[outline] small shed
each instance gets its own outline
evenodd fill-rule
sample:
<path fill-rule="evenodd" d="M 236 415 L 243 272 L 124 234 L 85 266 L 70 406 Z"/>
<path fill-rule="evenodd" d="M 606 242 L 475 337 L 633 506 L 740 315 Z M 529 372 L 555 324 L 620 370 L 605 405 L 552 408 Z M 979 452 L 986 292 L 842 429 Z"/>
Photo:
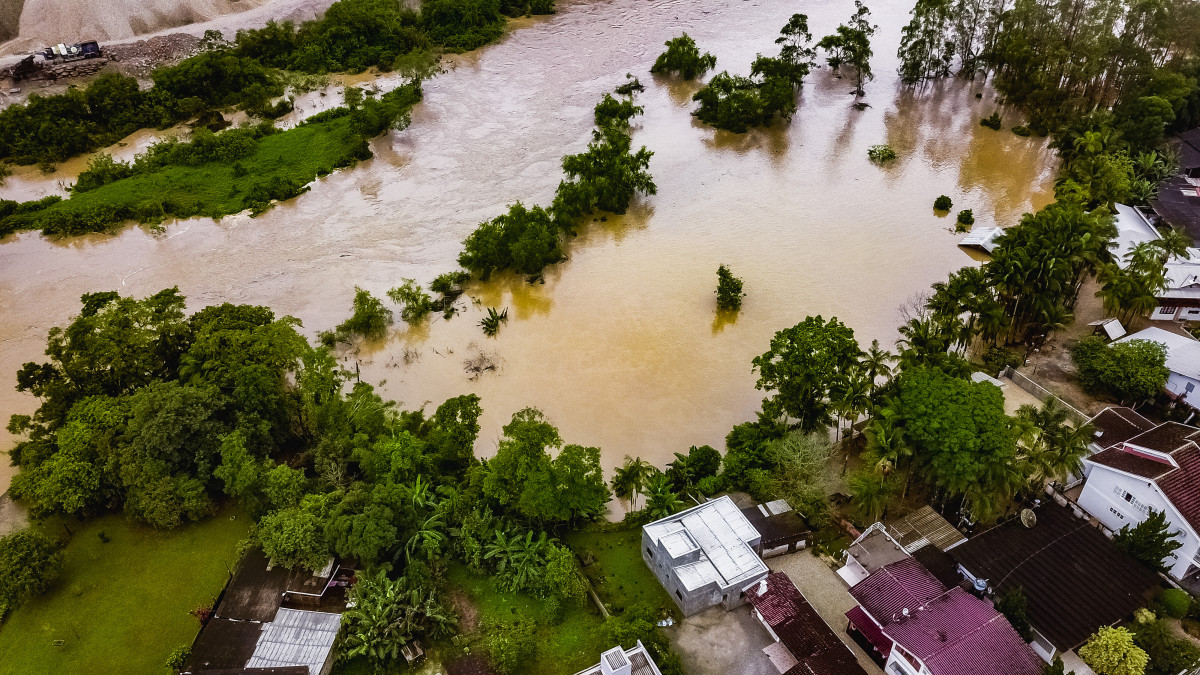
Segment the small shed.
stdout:
<path fill-rule="evenodd" d="M 996 240 L 1002 235 L 1003 229 L 999 227 L 982 227 L 974 229 L 969 233 L 959 242 L 959 246 L 978 249 L 990 254 L 997 248 Z"/>
<path fill-rule="evenodd" d="M 328 675 L 334 665 L 332 649 L 341 625 L 341 614 L 280 608 L 272 622 L 265 624 L 253 654 L 246 664 L 247 668 L 261 668 L 299 666 L 307 666 L 311 675 Z"/>
<path fill-rule="evenodd" d="M 1117 318 L 1109 318 L 1091 322 L 1087 325 L 1093 327 L 1093 335 L 1102 335 L 1111 341 L 1116 340 L 1126 335 L 1126 331 Z"/>

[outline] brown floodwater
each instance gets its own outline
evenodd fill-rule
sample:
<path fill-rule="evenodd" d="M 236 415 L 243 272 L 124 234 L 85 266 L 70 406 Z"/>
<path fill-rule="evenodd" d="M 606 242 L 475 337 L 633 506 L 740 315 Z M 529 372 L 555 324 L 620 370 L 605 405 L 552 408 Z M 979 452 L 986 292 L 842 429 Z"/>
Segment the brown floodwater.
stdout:
<path fill-rule="evenodd" d="M 761 400 L 749 362 L 766 348 L 773 333 L 812 315 L 838 316 L 865 343 L 893 344 L 900 305 L 962 265 L 978 264 L 956 245 L 952 216 L 937 218 L 930 205 L 939 193 L 974 211 L 978 226 L 1009 223 L 1050 200 L 1055 163 L 1043 141 L 982 128 L 977 120 L 995 110 L 995 94 L 981 83 L 947 81 L 913 92 L 897 83 L 894 55 L 909 4 L 872 5 L 879 28 L 865 110 L 852 109 L 851 83 L 823 68 L 808 77 L 792 123 L 741 135 L 716 132 L 690 117 L 695 84 L 655 78 L 647 72 L 664 41 L 685 30 L 726 69 L 745 75 L 756 52 L 774 53 L 773 37 L 794 10 L 807 11 L 815 35 L 830 33 L 854 9 L 848 0 L 809 3 L 615 0 L 578 3 L 560 1 L 559 15 L 524 21 L 501 43 L 452 61 L 449 71 L 430 81 L 408 129 L 375 141 L 376 158 L 316 182 L 310 192 L 261 216 L 175 221 L 158 230 L 130 226 L 119 233 L 53 241 L 32 232 L 10 237 L 0 250 L 0 413 L 30 412 L 36 401 L 12 390 L 20 363 L 40 357 L 48 328 L 69 321 L 82 293 L 109 289 L 140 296 L 177 284 L 193 308 L 223 302 L 263 304 L 299 318 L 310 336 L 345 319 L 357 284 L 379 295 L 408 276 L 424 283 L 453 268 L 462 240 L 480 221 L 500 214 L 508 203 L 547 204 L 561 176 L 560 157 L 583 149 L 590 135 L 592 105 L 632 72 L 646 85 L 634 140 L 654 151 L 651 167 L 659 193 L 639 202 L 627 215 L 590 223 L 569 245 L 570 261 L 549 270 L 542 285 L 509 278 L 472 288 L 459 316 L 411 327 L 398 323 L 387 340 L 344 355 L 346 366 L 410 409 L 474 391 L 485 407 L 477 454 L 492 455 L 502 426 L 517 409 L 536 405 L 559 427 L 568 442 L 600 446 L 606 470 L 630 454 L 663 464 L 695 443 L 720 447 L 731 426 L 753 418 Z M 735 319 L 715 317 L 715 269 L 723 262 L 745 280 L 746 302 Z M 484 337 L 477 323 L 488 306 L 508 307 L 510 319 L 494 340 Z M 45 179 L 27 173 L 11 190 L 49 193 L 68 170 Z M 866 160 L 869 145 L 891 143 L 900 158 L 882 169 Z M 494 364 L 494 370 L 469 373 L 467 362 Z M 0 491 L 10 479 L 0 468 Z"/>

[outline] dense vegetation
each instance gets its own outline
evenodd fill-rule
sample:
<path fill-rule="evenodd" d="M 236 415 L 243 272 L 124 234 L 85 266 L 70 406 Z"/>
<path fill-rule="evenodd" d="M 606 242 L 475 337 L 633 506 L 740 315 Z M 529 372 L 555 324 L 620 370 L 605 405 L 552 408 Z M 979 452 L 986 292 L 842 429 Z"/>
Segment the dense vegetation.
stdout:
<path fill-rule="evenodd" d="M 566 177 L 558 186 L 554 200 L 548 209 L 540 206 L 526 207 L 519 202 L 510 206 L 508 212 L 481 224 L 464 242 L 464 249 L 458 259 L 460 265 L 485 281 L 493 272 L 510 271 L 528 275 L 537 275 L 547 266 L 563 260 L 562 240 L 586 217 L 597 211 L 624 214 L 637 194 L 655 194 L 656 187 L 647 169 L 652 153 L 644 147 L 633 153 L 629 125 L 634 116 L 641 114 L 643 108 L 633 105 L 631 97 L 619 100 L 607 94 L 594 110 L 596 128 L 585 152 L 564 157 L 562 163 Z"/>
<path fill-rule="evenodd" d="M 568 444 L 538 410 L 520 410 L 505 427 L 495 457 L 482 463 L 473 457 L 481 402 L 472 394 L 448 400 L 431 413 L 398 410 L 361 381 L 352 383 L 326 349 L 313 349 L 297 331 L 298 323 L 262 307 L 222 305 L 184 314 L 184 298 L 172 288 L 140 300 L 109 292 L 84 295 L 80 313 L 69 325 L 51 330 L 44 363 L 27 363 L 18 374 L 18 387 L 42 399 L 34 416 L 13 416 L 9 430 L 24 436 L 11 455 L 20 470 L 11 491 L 38 519 L 56 514 L 84 517 L 117 511 L 163 530 L 210 516 L 221 502 L 237 499 L 258 521 L 254 539 L 278 565 L 317 568 L 332 554 L 358 561 L 364 582 L 354 589 L 357 609 L 347 614 L 347 649 L 381 667 L 396 659 L 396 646 L 417 635 L 437 638 L 456 621 L 441 592 L 450 563 L 490 576 L 501 588 L 564 606 L 583 602 L 585 593 L 573 554 L 555 538 L 561 530 L 594 520 L 605 511 L 610 494 L 599 465 L 600 449 Z M 55 549 L 8 555 L 8 537 L 0 548 L 0 563 L 43 561 L 32 569 L 50 578 Z M 5 602 L 18 602 L 46 585 L 7 578 Z"/>
<path fill-rule="evenodd" d="M 217 218 L 246 210 L 258 215 L 275 201 L 291 198 L 307 190 L 307 184 L 316 178 L 371 156 L 366 140 L 389 129 L 407 126 L 409 110 L 422 98 L 419 82 L 401 86 L 377 99 L 367 98 L 354 108 L 340 107 L 316 115 L 290 130 L 280 131 L 266 123 L 214 133 L 201 128 L 186 142 L 173 139 L 157 143 L 131 164 L 116 162 L 106 155 L 97 156 L 80 176 L 69 199 L 48 198 L 37 202 L 19 203 L 0 200 L 0 235 L 26 229 L 40 229 L 44 234 L 73 235 L 106 230 L 125 221 L 158 222 L 167 217 L 207 216 Z"/>
<path fill-rule="evenodd" d="M 811 71 L 815 58 L 815 50 L 809 46 L 812 36 L 808 28 L 806 14 L 794 14 L 782 29 L 776 41 L 782 47 L 778 57 L 765 57 L 759 54 L 751 66 L 751 77 L 736 76 L 723 71 L 712 78 L 708 84 L 692 97 L 701 104 L 693 114 L 700 120 L 717 128 L 743 134 L 751 127 L 769 125 L 777 115 L 788 121 L 796 110 L 795 98 L 804 78 Z"/>

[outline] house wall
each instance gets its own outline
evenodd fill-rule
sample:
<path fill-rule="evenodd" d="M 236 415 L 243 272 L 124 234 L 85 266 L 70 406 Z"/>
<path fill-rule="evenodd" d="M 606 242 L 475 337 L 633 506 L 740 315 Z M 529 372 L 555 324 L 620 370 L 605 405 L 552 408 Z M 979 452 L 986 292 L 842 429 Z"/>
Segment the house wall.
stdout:
<path fill-rule="evenodd" d="M 1167 382 L 1166 387 L 1169 391 L 1176 395 L 1187 395 L 1186 402 L 1193 406 L 1200 406 L 1200 381 L 1175 372 L 1171 372 Z M 1191 386 L 1191 391 L 1187 390 L 1189 385 Z"/>
<path fill-rule="evenodd" d="M 930 671 L 922 665 L 919 669 L 913 666 L 901 653 L 901 648 L 897 646 L 893 648 L 885 665 L 885 671 L 887 675 L 930 675 Z"/>
<path fill-rule="evenodd" d="M 1169 574 L 1177 580 L 1186 574 L 1200 548 L 1200 537 L 1152 481 L 1118 472 L 1100 465 L 1094 465 L 1078 501 L 1079 506 L 1096 518 L 1113 532 L 1118 531 L 1126 525 L 1135 526 L 1147 517 L 1149 508 L 1166 512 L 1168 524 L 1172 531 L 1178 530 L 1182 533 L 1176 539 L 1182 543 L 1166 563 L 1170 565 Z M 1129 493 L 1134 501 L 1126 501 L 1124 493 Z"/>
<path fill-rule="evenodd" d="M 723 588 L 714 582 L 690 591 L 683 586 L 675 572 L 675 564 L 682 564 L 673 560 L 663 548 L 655 543 L 643 529 L 641 554 L 644 561 L 650 568 L 684 615 L 690 616 L 717 605 L 722 605 L 727 611 L 748 602 L 741 590 L 757 583 L 766 576 L 767 571 L 736 588 Z M 693 561 L 694 557 L 688 556 L 688 562 Z"/>

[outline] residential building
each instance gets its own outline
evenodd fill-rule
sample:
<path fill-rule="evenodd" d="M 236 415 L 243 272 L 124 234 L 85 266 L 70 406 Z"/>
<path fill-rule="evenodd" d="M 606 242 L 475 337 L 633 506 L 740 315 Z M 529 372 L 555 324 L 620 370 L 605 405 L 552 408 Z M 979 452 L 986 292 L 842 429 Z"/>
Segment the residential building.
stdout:
<path fill-rule="evenodd" d="M 948 588 L 914 558 L 908 556 L 874 571 L 849 591 L 859 604 L 846 614 L 850 631 L 874 650 L 889 675 L 1041 675 L 1044 664 L 993 605 L 956 586 Z"/>
<path fill-rule="evenodd" d="M 1012 519 L 982 531 L 946 552 L 953 557 L 968 580 L 991 595 L 1007 593 L 1019 588 L 1027 598 L 1027 617 L 1033 629 L 1032 648 L 1048 662 L 1058 653 L 1072 651 L 1081 645 L 1098 629 L 1124 620 L 1153 596 L 1161 584 L 1158 576 L 1136 560 L 1118 550 L 1108 538 L 1085 518 L 1077 517 L 1069 508 L 1050 501 L 1033 508 L 1031 517 Z"/>
<path fill-rule="evenodd" d="M 759 504 L 741 509 L 742 513 L 760 535 L 760 542 L 755 548 L 755 552 L 762 558 L 794 552 L 805 547 L 811 532 L 803 518 L 784 500 L 780 499 L 763 504 Z"/>
<path fill-rule="evenodd" d="M 659 670 L 639 639 L 635 648 L 624 650 L 619 646 L 602 653 L 599 665 L 580 672 L 575 675 L 661 675 Z"/>
<path fill-rule="evenodd" d="M 1151 509 L 1165 512 L 1170 530 L 1179 532 L 1176 538 L 1182 545 L 1165 561 L 1173 578 L 1180 579 L 1200 571 L 1200 428 L 1173 422 L 1154 425 L 1135 413 L 1110 408 L 1093 420 L 1100 434 L 1095 444 L 1103 444 L 1105 449 L 1084 460 L 1087 479 L 1077 500 L 1078 505 L 1111 531 L 1117 531 L 1127 525 L 1133 526 L 1143 521 Z"/>
<path fill-rule="evenodd" d="M 961 579 L 957 566 L 943 551 L 963 541 L 967 538 L 927 504 L 902 518 L 869 526 L 846 550 L 846 562 L 837 574 L 851 587 L 863 580 L 871 573 L 889 564 L 911 556 L 915 558 L 947 587 L 957 585 Z"/>
<path fill-rule="evenodd" d="M 1164 344 L 1167 350 L 1166 366 L 1170 372 L 1165 389 L 1168 396 L 1173 400 L 1195 409 L 1200 403 L 1193 403 L 1200 395 L 1193 392 L 1200 386 L 1200 342 L 1193 338 L 1155 327 L 1150 327 L 1116 341 L 1112 345 L 1134 340 L 1145 340 Z"/>
<path fill-rule="evenodd" d="M 331 672 L 335 657 L 333 649 L 341 624 L 341 614 L 290 609 L 281 607 L 272 621 L 264 625 L 252 655 L 245 664 L 246 669 L 300 666 L 307 667 L 309 675 L 327 675 Z"/>
<path fill-rule="evenodd" d="M 728 495 L 643 526 L 642 554 L 645 561 L 685 615 L 689 616 L 716 605 L 731 609 L 746 602 L 743 590 L 767 575 L 768 568 L 756 552 L 761 543 L 761 536 Z"/>
<path fill-rule="evenodd" d="M 781 675 L 867 675 L 850 650 L 820 616 L 786 574 L 774 571 L 749 589 L 747 595 L 755 616 L 776 642 L 763 649 Z"/>

